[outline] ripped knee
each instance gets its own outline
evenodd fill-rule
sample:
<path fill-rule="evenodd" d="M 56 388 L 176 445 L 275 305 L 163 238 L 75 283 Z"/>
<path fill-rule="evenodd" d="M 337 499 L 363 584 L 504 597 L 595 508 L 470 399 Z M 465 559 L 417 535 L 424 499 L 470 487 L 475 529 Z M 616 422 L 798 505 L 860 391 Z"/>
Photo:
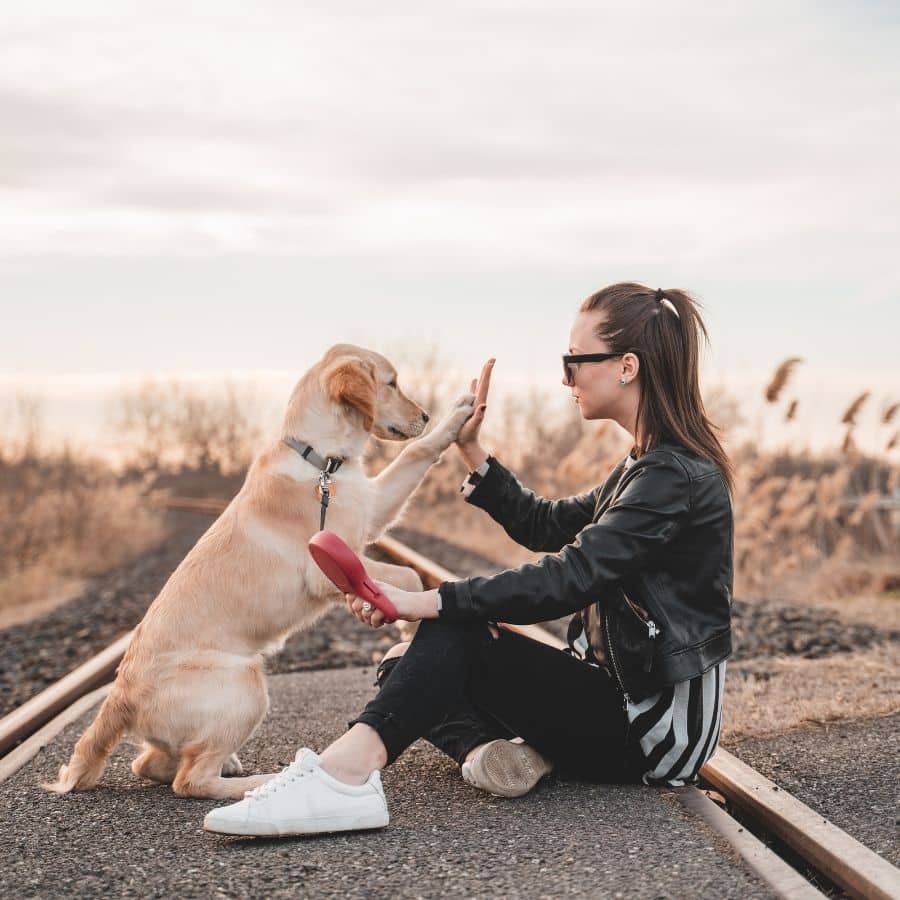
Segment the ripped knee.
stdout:
<path fill-rule="evenodd" d="M 499 639 L 500 635 L 498 627 L 492 623 L 488 623 L 487 627 L 489 631 L 494 639 Z"/>
<path fill-rule="evenodd" d="M 410 644 L 409 640 L 394 645 L 386 653 L 377 667 L 374 686 L 379 687 L 382 685 L 406 651 Z"/>
<path fill-rule="evenodd" d="M 410 645 L 410 641 L 404 641 L 394 645 L 387 651 L 382 659 L 382 662 L 395 657 L 402 656 L 406 651 Z"/>

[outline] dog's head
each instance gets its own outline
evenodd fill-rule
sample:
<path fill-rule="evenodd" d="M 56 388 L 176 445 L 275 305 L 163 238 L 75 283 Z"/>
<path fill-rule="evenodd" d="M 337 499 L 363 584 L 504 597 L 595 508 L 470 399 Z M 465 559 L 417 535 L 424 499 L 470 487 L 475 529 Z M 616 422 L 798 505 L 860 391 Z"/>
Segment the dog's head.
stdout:
<path fill-rule="evenodd" d="M 323 359 L 322 384 L 329 401 L 340 406 L 350 416 L 360 417 L 364 429 L 379 438 L 393 440 L 406 440 L 422 433 L 429 418 L 424 409 L 405 395 L 399 387 L 396 370 L 386 358 L 377 353 L 350 344 L 342 344 L 331 348 Z"/>

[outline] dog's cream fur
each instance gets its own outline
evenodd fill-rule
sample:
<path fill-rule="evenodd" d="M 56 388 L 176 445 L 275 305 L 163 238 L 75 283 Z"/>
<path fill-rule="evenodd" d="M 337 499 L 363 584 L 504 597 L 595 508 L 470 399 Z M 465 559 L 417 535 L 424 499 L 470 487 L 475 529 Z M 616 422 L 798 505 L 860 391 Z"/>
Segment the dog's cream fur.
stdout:
<path fill-rule="evenodd" d="M 107 756 L 126 732 L 143 742 L 144 749 L 131 765 L 135 774 L 172 785 L 178 795 L 235 800 L 272 776 L 222 777 L 242 773 L 237 753 L 263 719 L 269 706 L 262 656 L 279 648 L 291 633 L 316 621 L 341 594 L 323 575 L 308 555 L 307 540 L 319 529 L 318 470 L 279 439 L 256 456 L 240 492 L 173 573 L 135 631 L 112 690 L 50 789 L 60 793 L 93 787 L 101 776 Z M 447 417 L 422 438 L 428 415 L 398 389 L 395 369 L 382 355 L 343 343 L 331 348 L 293 389 L 281 433 L 312 445 L 320 455 L 346 458 L 333 479 L 334 489 L 325 524 L 359 552 L 390 525 L 431 466 L 454 440 L 472 410 L 472 396 L 462 396 Z M 360 460 L 369 435 L 400 440 L 416 437 L 378 477 L 368 478 Z M 421 589 L 421 582 L 412 570 L 366 559 L 366 567 L 376 578 L 410 590 Z"/>

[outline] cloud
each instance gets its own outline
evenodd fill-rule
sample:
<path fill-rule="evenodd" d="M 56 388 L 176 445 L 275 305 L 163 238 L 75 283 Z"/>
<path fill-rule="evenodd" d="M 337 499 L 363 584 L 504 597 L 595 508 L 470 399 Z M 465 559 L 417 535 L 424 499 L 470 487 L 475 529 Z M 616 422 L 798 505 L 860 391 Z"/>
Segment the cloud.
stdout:
<path fill-rule="evenodd" d="M 478 256 L 478 238 L 506 230 L 508 258 L 530 258 L 537 243 L 555 258 L 569 258 L 572 245 L 586 249 L 618 225 L 638 243 L 643 229 L 672 228 L 680 219 L 710 247 L 723 243 L 723 224 L 733 231 L 732 247 L 774 222 L 776 232 L 807 229 L 813 220 L 846 228 L 896 208 L 900 130 L 894 113 L 900 69 L 885 37 L 866 28 L 867 56 L 843 19 L 812 4 L 785 9 L 773 3 L 716 7 L 660 3 L 635 6 L 473 4 L 453 7 L 401 4 L 375 15 L 367 5 L 332 7 L 267 3 L 253 11 L 216 4 L 136 6 L 120 19 L 104 4 L 88 4 L 80 15 L 20 16 L 9 25 L 0 72 L 0 96 L 7 124 L 0 146 L 3 200 L 9 202 L 0 235 L 17 237 L 17 253 L 139 251 L 185 253 L 215 250 L 208 222 L 241 221 L 221 248 L 253 251 L 292 248 L 318 223 L 314 252 L 383 251 L 445 243 Z M 154 220 L 172 229 L 168 245 L 155 233 Z"/>
<path fill-rule="evenodd" d="M 530 315 L 541 316 L 539 296 L 563 290 L 585 293 L 606 277 L 689 284 L 730 310 L 720 321 L 718 344 L 728 365 L 741 366 L 740 354 L 749 340 L 766 359 L 814 345 L 824 358 L 843 342 L 826 315 L 854 330 L 875 358 L 884 359 L 896 323 L 900 124 L 896 117 L 900 65 L 895 52 L 900 22 L 887 4 L 167 3 L 116 5 L 89 0 L 60 13 L 59 3 L 5 17 L 0 82 L 0 291 L 49 308 L 55 291 L 60 297 L 110 295 L 160 302 L 150 294 L 241 301 L 235 280 L 208 273 L 245 258 L 257 284 L 274 271 L 285 283 L 329 291 L 330 305 L 363 272 L 368 288 L 408 314 L 438 281 L 455 286 L 446 296 L 477 297 L 486 272 L 503 273 L 490 301 L 530 303 Z M 95 322 L 110 346 L 129 346 L 101 313 Z M 866 317 L 879 316 L 877 333 L 862 340 Z M 528 325 L 509 332 L 510 347 L 528 338 Z M 272 297 L 280 295 L 273 273 L 265 282 Z M 867 312 L 862 317 L 847 312 L 854 302 Z"/>

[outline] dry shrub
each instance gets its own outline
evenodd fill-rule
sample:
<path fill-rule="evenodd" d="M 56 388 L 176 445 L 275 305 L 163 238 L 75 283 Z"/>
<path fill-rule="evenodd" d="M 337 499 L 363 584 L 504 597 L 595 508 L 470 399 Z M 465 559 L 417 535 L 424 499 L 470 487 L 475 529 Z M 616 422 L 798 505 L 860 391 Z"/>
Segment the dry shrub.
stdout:
<path fill-rule="evenodd" d="M 111 418 L 125 445 L 125 455 L 132 468 L 139 471 L 187 468 L 203 470 L 214 470 L 226 475 L 244 470 L 249 465 L 260 438 L 260 428 L 252 413 L 257 404 L 254 392 L 246 386 L 240 387 L 229 381 L 213 389 L 188 385 L 177 380 L 161 381 L 147 379 L 136 387 L 125 390 L 116 401 Z"/>
<path fill-rule="evenodd" d="M 116 568 L 162 540 L 165 533 L 159 512 L 151 508 L 141 484 L 120 484 L 112 479 L 102 484 L 91 477 L 68 490 L 43 490 L 26 509 L 10 508 L 6 497 L 0 500 L 0 514 L 5 522 L 14 522 L 12 528 L 4 527 L 4 532 L 15 529 L 15 539 L 4 545 L 4 556 L 0 563 L 0 607 L 5 624 L 31 617 L 34 603 L 44 609 L 66 599 L 82 585 L 84 579 Z M 6 557 L 7 548 L 10 552 L 24 551 L 18 559 Z"/>
<path fill-rule="evenodd" d="M 0 626 L 29 617 L 39 606 L 42 610 L 63 600 L 81 584 L 81 579 L 115 568 L 162 539 L 164 532 L 160 513 L 150 507 L 144 480 L 121 481 L 102 461 L 74 457 L 66 448 L 56 451 L 41 450 L 46 444 L 38 422 L 30 421 L 23 440 L 11 439 L 0 445 Z"/>

